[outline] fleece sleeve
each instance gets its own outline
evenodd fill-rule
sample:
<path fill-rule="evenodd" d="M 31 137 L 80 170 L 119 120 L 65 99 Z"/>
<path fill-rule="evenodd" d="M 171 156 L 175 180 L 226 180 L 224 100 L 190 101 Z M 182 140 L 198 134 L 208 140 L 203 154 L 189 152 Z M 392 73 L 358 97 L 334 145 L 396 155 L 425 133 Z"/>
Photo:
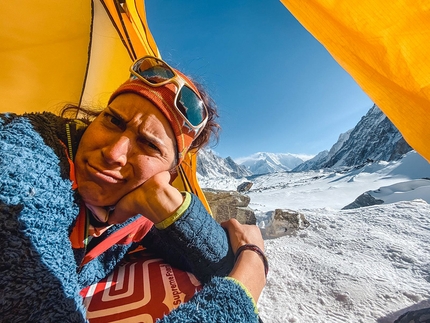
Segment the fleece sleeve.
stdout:
<path fill-rule="evenodd" d="M 43 140 L 26 118 L 18 118 L 11 115 L 2 115 L 0 119 L 0 292 L 0 317 L 2 322 L 85 322 L 85 312 L 79 292 L 76 271 L 76 264 L 68 237 L 70 228 L 78 211 L 71 188 L 71 182 L 60 177 L 59 160 L 51 148 L 46 146 Z"/>
<path fill-rule="evenodd" d="M 180 218 L 166 228 L 162 229 L 153 228 L 142 241 L 142 244 L 157 255 L 161 257 L 171 264 L 179 268 L 192 272 L 200 281 L 204 283 L 210 280 L 214 276 L 226 276 L 232 270 L 234 263 L 234 256 L 229 243 L 226 231 L 215 221 L 195 195 L 192 195 L 190 205 Z"/>
<path fill-rule="evenodd" d="M 195 294 L 191 300 L 183 304 L 162 319 L 158 320 L 157 323 L 206 323 L 225 322 L 248 323 L 258 322 L 258 317 L 252 301 L 241 286 L 233 280 L 219 277 L 214 277 L 204 287 L 199 293 Z"/>

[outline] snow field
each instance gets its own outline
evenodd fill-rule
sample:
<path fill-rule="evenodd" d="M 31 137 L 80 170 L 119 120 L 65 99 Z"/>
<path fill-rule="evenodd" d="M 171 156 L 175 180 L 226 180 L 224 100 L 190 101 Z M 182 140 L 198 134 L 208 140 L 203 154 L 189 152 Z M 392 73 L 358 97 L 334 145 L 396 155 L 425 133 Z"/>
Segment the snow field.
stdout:
<path fill-rule="evenodd" d="M 270 271 L 266 287 L 258 303 L 261 318 L 266 322 L 373 322 L 386 323 L 391 322 L 409 308 L 430 306 L 430 242 L 430 206 L 422 200 L 362 208 L 354 210 L 340 211 L 325 209 L 300 210 L 312 224 L 307 229 L 299 231 L 294 235 L 265 241 L 266 252 L 270 263 Z"/>

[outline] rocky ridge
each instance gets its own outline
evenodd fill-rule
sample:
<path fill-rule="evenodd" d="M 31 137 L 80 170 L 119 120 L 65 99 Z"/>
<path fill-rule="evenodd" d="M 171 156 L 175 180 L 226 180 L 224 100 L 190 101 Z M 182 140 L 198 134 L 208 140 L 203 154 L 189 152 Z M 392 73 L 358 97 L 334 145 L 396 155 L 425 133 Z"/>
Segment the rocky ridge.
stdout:
<path fill-rule="evenodd" d="M 316 170 L 324 168 L 331 168 L 338 169 L 344 167 L 352 167 L 362 165 L 369 162 L 380 161 L 392 161 L 400 158 L 412 149 L 406 142 L 398 130 L 375 104 L 368 112 L 358 123 L 354 128 L 345 133 L 340 135 L 338 140 L 329 151 L 322 152 L 313 158 L 296 167 L 293 171 L 301 171 Z"/>

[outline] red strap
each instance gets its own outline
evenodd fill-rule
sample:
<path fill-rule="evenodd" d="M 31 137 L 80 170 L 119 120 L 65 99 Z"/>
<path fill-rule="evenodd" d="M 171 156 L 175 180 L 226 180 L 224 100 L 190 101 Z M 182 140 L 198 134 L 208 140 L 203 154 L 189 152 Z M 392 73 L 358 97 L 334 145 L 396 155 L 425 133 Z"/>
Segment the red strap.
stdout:
<path fill-rule="evenodd" d="M 59 141 L 60 143 L 63 147 L 65 151 L 66 156 L 69 163 L 70 169 L 69 174 L 69 178 L 72 182 L 72 189 L 75 190 L 77 189 L 77 184 L 75 175 L 75 171 L 74 164 L 70 157 L 69 156 L 68 150 L 65 144 L 60 140 Z"/>
<path fill-rule="evenodd" d="M 127 245 L 133 242 L 137 242 L 141 240 L 149 231 L 153 225 L 151 221 L 144 217 L 140 215 L 135 221 L 115 232 L 99 243 L 90 251 L 86 254 L 81 264 L 81 266 L 86 264 L 107 250 L 115 244 Z"/>

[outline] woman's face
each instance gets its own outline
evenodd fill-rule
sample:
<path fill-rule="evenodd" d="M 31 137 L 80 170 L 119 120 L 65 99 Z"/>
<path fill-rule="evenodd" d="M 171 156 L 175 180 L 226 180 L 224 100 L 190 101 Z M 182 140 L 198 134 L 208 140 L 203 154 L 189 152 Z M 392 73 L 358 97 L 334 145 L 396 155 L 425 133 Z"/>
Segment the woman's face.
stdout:
<path fill-rule="evenodd" d="M 109 206 L 114 205 L 125 195 L 139 186 L 157 173 L 171 169 L 174 165 L 175 157 L 175 136 L 166 118 L 150 101 L 138 95 L 131 93 L 126 93 L 118 96 L 91 124 L 85 132 L 79 145 L 75 160 L 75 167 L 78 190 L 85 202 L 97 206 Z"/>

